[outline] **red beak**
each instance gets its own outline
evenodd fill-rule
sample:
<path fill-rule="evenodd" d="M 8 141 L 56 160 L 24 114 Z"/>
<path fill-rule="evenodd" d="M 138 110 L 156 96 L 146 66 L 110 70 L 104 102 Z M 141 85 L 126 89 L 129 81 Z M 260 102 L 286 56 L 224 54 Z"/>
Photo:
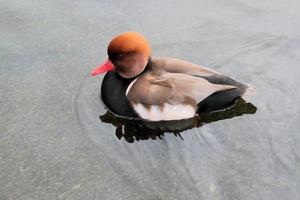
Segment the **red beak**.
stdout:
<path fill-rule="evenodd" d="M 110 71 L 115 69 L 115 67 L 109 59 L 108 58 L 105 62 L 98 67 L 92 70 L 91 74 L 92 76 L 96 76 L 96 75 Z"/>

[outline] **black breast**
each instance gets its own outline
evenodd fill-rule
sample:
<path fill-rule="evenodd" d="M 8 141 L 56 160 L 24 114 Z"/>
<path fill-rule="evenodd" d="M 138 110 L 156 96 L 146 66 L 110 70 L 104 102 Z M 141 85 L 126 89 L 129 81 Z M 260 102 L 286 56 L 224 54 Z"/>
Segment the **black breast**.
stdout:
<path fill-rule="evenodd" d="M 120 116 L 129 117 L 137 117 L 137 115 L 131 107 L 128 101 L 125 93 L 128 86 L 134 79 L 125 79 L 118 75 L 116 71 L 109 71 L 111 72 L 107 72 L 103 80 L 101 88 L 101 97 L 104 103 L 111 112 Z"/>

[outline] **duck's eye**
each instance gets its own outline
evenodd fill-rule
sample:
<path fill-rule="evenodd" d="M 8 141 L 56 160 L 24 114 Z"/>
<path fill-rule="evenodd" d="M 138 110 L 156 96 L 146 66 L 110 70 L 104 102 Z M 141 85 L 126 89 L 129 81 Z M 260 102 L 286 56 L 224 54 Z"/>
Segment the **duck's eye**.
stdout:
<path fill-rule="evenodd" d="M 116 59 L 119 60 L 123 58 L 123 54 L 122 53 L 118 53 L 120 54 L 117 54 Z"/>

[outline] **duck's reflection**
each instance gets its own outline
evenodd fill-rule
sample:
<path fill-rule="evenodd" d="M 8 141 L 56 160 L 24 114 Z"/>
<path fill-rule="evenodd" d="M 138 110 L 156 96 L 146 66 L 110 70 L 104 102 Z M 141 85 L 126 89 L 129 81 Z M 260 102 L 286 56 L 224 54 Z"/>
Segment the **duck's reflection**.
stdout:
<path fill-rule="evenodd" d="M 123 118 L 117 117 L 109 112 L 101 116 L 100 117 L 101 121 L 106 123 L 110 123 L 117 127 L 115 133 L 117 138 L 121 140 L 122 136 L 127 142 L 132 143 L 135 141 L 145 140 L 152 139 L 160 139 L 166 133 L 172 133 L 176 136 L 181 137 L 180 132 L 183 132 L 185 130 L 201 126 L 205 124 L 225 119 L 231 118 L 245 114 L 254 114 L 257 109 L 253 104 L 247 102 L 241 98 L 238 98 L 234 103 L 234 104 L 226 109 L 217 111 L 201 113 L 198 117 L 196 117 L 189 119 L 172 121 L 152 122 L 137 120 L 131 120 Z"/>

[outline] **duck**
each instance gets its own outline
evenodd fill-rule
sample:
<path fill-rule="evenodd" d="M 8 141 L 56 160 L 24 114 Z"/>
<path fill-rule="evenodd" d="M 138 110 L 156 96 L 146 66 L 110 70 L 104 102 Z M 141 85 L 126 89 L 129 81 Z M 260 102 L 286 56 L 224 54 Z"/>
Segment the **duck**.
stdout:
<path fill-rule="evenodd" d="M 133 31 L 128 31 L 115 36 L 110 42 L 107 49 L 108 58 L 104 63 L 92 70 L 91 75 L 94 76 L 101 74 L 106 73 L 102 81 L 101 90 L 101 97 L 103 102 L 108 110 L 117 116 L 122 117 L 146 120 L 147 121 L 169 121 L 186 119 L 195 117 L 203 112 L 207 112 L 225 108 L 229 106 L 237 99 L 247 95 L 256 93 L 253 86 L 235 80 L 212 69 L 180 59 L 168 57 L 152 57 L 152 52 L 150 44 L 146 38 L 140 33 Z"/>

